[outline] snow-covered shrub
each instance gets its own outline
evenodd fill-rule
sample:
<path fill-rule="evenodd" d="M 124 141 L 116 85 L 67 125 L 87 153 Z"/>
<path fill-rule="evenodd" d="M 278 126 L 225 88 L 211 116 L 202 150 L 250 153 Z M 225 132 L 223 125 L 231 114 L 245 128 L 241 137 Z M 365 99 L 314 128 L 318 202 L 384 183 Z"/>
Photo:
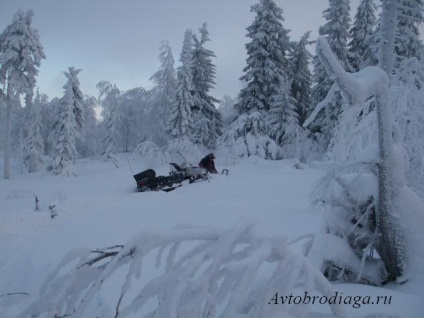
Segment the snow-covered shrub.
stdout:
<path fill-rule="evenodd" d="M 133 151 L 133 155 L 141 157 L 145 166 L 148 167 L 163 166 L 165 163 L 165 157 L 162 151 L 154 142 L 150 141 L 144 141 L 136 147 L 137 148 Z"/>
<path fill-rule="evenodd" d="M 294 158 L 298 160 L 301 163 L 308 163 L 313 161 L 322 159 L 323 155 L 323 151 L 316 137 L 307 129 L 299 128 L 295 139 L 293 143 L 285 145 L 284 144 L 282 148 L 284 154 L 289 153 L 295 153 Z M 291 148 L 287 150 L 287 148 Z"/>
<path fill-rule="evenodd" d="M 29 171 L 30 172 L 34 172 L 39 171 L 41 166 L 43 163 L 43 159 L 39 152 L 38 153 L 36 149 L 31 149 L 29 153 L 26 158 Z"/>
<path fill-rule="evenodd" d="M 201 151 L 197 145 L 186 139 L 182 140 L 176 140 L 172 142 L 168 145 L 166 154 L 166 158 L 168 162 L 175 162 L 179 164 L 185 163 L 189 165 L 193 165 L 197 166 L 198 162 L 202 159 L 203 156 Z"/>
<path fill-rule="evenodd" d="M 207 228 L 180 227 L 165 235 L 154 233 L 141 233 L 125 245 L 92 251 L 88 250 L 70 251 L 45 280 L 39 293 L 34 296 L 33 301 L 17 318 L 38 317 L 123 317 L 213 317 L 242 318 L 265 317 L 269 318 L 284 317 L 309 317 L 314 315 L 316 308 L 306 303 L 288 304 L 281 305 L 276 293 L 281 295 L 315 293 L 328 297 L 334 296 L 334 291 L 331 285 L 319 271 L 311 265 L 305 256 L 291 251 L 286 240 L 279 237 L 268 238 L 256 236 L 251 224 L 243 224 L 229 230 L 222 230 Z M 347 317 L 340 305 L 330 304 L 334 317 Z M 149 269 L 149 261 L 155 264 L 156 269 Z"/>
<path fill-rule="evenodd" d="M 228 157 L 232 158 L 234 161 L 251 156 L 257 156 L 261 158 L 274 160 L 282 158 L 282 149 L 268 135 L 269 127 L 263 116 L 258 111 L 253 113 L 240 115 L 237 120 L 232 123 L 228 131 L 220 138 L 220 148 L 227 152 Z"/>
<path fill-rule="evenodd" d="M 322 251 L 321 264 L 316 264 L 330 280 L 341 280 L 355 282 L 362 282 L 375 285 L 380 285 L 385 278 L 384 266 L 375 250 L 379 242 L 376 221 L 376 203 L 378 196 L 377 173 L 376 165 L 372 163 L 359 163 L 348 165 L 340 166 L 331 171 L 317 183 L 312 195 L 314 205 L 324 208 L 324 232 L 330 234 L 326 240 L 333 246 L 343 246 L 343 252 L 336 248 L 330 253 Z M 349 255 L 342 258 L 341 255 Z"/>

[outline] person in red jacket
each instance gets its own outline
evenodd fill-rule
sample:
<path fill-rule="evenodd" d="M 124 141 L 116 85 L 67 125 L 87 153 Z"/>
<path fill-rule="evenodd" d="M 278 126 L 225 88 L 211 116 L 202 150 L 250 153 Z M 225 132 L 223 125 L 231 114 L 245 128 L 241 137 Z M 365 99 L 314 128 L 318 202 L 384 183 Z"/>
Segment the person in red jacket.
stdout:
<path fill-rule="evenodd" d="M 215 157 L 213 153 L 210 153 L 199 162 L 199 167 L 202 168 L 206 169 L 209 173 L 217 174 L 218 173 L 215 167 L 215 165 L 214 161 Z"/>

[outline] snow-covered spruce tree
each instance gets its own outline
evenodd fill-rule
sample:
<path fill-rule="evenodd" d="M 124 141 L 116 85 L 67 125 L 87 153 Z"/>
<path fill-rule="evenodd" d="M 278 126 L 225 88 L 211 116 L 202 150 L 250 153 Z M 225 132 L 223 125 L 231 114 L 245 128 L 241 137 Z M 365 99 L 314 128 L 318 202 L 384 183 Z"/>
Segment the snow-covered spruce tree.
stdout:
<path fill-rule="evenodd" d="M 149 115 L 152 109 L 152 91 L 147 91 L 141 87 L 137 87 L 121 93 L 119 99 L 121 114 L 120 124 L 117 126 L 121 137 L 120 146 L 123 152 L 129 152 L 135 149 L 139 143 L 143 140 L 149 139 L 156 123 L 149 119 Z"/>
<path fill-rule="evenodd" d="M 239 79 L 247 85 L 241 91 L 235 105 L 240 117 L 232 123 L 228 131 L 220 138 L 220 146 L 224 148 L 227 153 L 231 154 L 232 160 L 255 155 L 270 159 L 276 159 L 281 158 L 281 148 L 269 137 L 270 129 L 267 113 L 270 109 L 274 99 L 282 93 L 281 89 L 289 90 L 291 88 L 284 86 L 284 78 L 290 70 L 287 55 L 291 48 L 287 31 L 283 26 L 283 12 L 273 0 L 260 0 L 258 4 L 252 6 L 251 11 L 256 13 L 253 23 L 247 29 L 250 42 L 246 44 L 247 54 L 247 65 L 244 69 L 245 74 Z"/>
<path fill-rule="evenodd" d="M 194 106 L 195 102 L 193 97 L 194 91 L 192 75 L 192 31 L 188 29 L 185 33 L 182 51 L 180 57 L 181 66 L 177 70 L 177 80 L 176 99 L 171 109 L 171 113 L 168 122 L 167 131 L 171 139 L 176 140 L 183 140 L 191 138 L 192 124 L 192 117 L 191 110 Z"/>
<path fill-rule="evenodd" d="M 195 35 L 193 35 L 194 45 L 192 57 L 192 65 L 194 100 L 194 106 L 192 107 L 193 129 L 193 139 L 195 143 L 203 146 L 209 149 L 215 149 L 217 140 L 222 133 L 222 116 L 214 105 L 220 102 L 209 94 L 210 90 L 215 86 L 215 80 L 216 67 L 211 60 L 216 57 L 213 51 L 205 47 L 205 44 L 210 41 L 209 33 L 205 22 L 199 30 L 200 34 L 200 39 Z"/>
<path fill-rule="evenodd" d="M 64 73 L 68 79 L 67 85 L 69 85 L 72 92 L 71 98 L 69 102 L 72 103 L 72 106 L 75 117 L 76 126 L 75 145 L 75 149 L 78 150 L 77 145 L 79 143 L 84 143 L 84 136 L 83 132 L 85 127 L 86 111 L 84 103 L 84 98 L 83 94 L 80 89 L 80 83 L 78 78 L 78 74 L 81 70 L 77 70 L 70 66 L 69 71 Z"/>
<path fill-rule="evenodd" d="M 154 73 L 150 79 L 156 84 L 153 90 L 152 102 L 153 104 L 149 115 L 150 121 L 154 123 L 151 128 L 151 133 L 148 139 L 163 147 L 168 141 L 168 135 L 165 133 L 171 110 L 172 107 L 175 102 L 176 88 L 176 74 L 174 66 L 174 60 L 171 48 L 168 41 L 161 42 L 159 57 L 160 65 L 159 70 Z"/>
<path fill-rule="evenodd" d="M 423 44 L 419 32 L 418 26 L 423 20 L 422 12 L 423 10 L 423 4 L 422 0 L 398 0 L 397 5 L 397 24 L 394 26 L 396 34 L 394 48 L 395 46 L 395 62 L 393 72 L 395 73 L 403 59 L 411 57 L 419 57 L 423 49 Z M 368 60 L 366 65 L 377 65 L 380 61 L 380 54 L 382 34 L 381 26 L 382 22 L 382 15 L 380 15 L 375 32 L 371 38 L 371 48 Z"/>
<path fill-rule="evenodd" d="M 307 293 L 316 293 L 328 300 L 336 294 L 333 287 L 305 256 L 291 250 L 290 242 L 278 237 L 259 237 L 251 224 L 242 224 L 228 230 L 205 228 L 182 227 L 169 231 L 166 235 L 159 233 L 141 233 L 125 244 L 102 249 L 70 251 L 45 280 L 39 292 L 34 295 L 28 307 L 18 314 L 15 318 L 40 317 L 61 317 L 70 316 L 74 318 L 91 317 L 165 317 L 169 318 L 186 317 L 268 317 L 310 317 L 321 316 L 314 306 L 304 303 L 285 303 L 282 307 L 279 296 L 293 294 L 301 298 Z M 327 302 L 334 318 L 347 318 L 345 311 L 341 304 Z M 150 268 L 150 262 L 154 262 L 154 268 Z M 101 295 L 108 295 L 107 301 Z"/>
<path fill-rule="evenodd" d="M 99 147 L 97 139 L 98 130 L 95 109 L 97 105 L 97 99 L 93 96 L 89 96 L 85 95 L 82 103 L 83 109 L 83 119 L 84 125 L 81 134 L 81 138 L 78 138 L 76 145 L 77 153 L 83 158 L 84 158 L 98 154 Z"/>
<path fill-rule="evenodd" d="M 36 96 L 32 104 L 39 107 L 39 113 L 41 123 L 40 128 L 41 139 L 43 142 L 43 153 L 40 155 L 44 155 L 48 154 L 46 147 L 48 143 L 47 138 L 48 140 L 49 133 L 52 131 L 55 119 L 55 114 L 54 109 L 50 108 L 50 103 L 47 95 L 41 93 L 37 90 Z"/>
<path fill-rule="evenodd" d="M 218 108 L 219 112 L 220 111 L 223 121 L 224 126 L 224 130 L 237 118 L 238 114 L 237 110 L 234 107 L 235 102 L 230 96 L 226 95 L 220 101 Z"/>
<path fill-rule="evenodd" d="M 351 40 L 348 45 L 349 49 L 349 54 L 348 61 L 354 71 L 358 71 L 363 68 L 365 61 L 369 60 L 371 51 L 370 50 L 371 38 L 375 30 L 377 20 L 376 15 L 376 7 L 375 0 L 361 0 L 355 16 L 353 25 L 349 32 Z"/>
<path fill-rule="evenodd" d="M 105 81 L 101 81 L 95 86 L 99 91 L 99 95 L 98 100 L 103 109 L 102 110 L 102 115 L 104 119 L 105 130 L 105 134 L 103 141 L 101 155 L 108 159 L 110 159 L 115 166 L 119 168 L 119 161 L 117 155 L 118 146 L 120 142 L 121 138 L 119 127 L 122 116 L 120 101 L 121 93 L 117 86 Z"/>
<path fill-rule="evenodd" d="M 77 130 L 77 137 L 82 139 L 82 133 L 84 126 L 84 106 L 83 104 L 84 98 L 83 94 L 80 89 L 80 83 L 78 77 L 78 73 L 82 71 L 79 69 L 77 70 L 70 66 L 69 71 L 64 73 L 68 79 L 68 83 L 67 84 L 70 88 L 72 92 L 72 106 L 75 117 L 76 124 Z"/>
<path fill-rule="evenodd" d="M 349 0 L 329 0 L 329 6 L 323 13 L 323 17 L 328 22 L 319 28 L 319 34 L 326 38 L 331 48 L 344 67 L 349 69 L 347 43 L 349 36 L 350 23 L 351 21 Z"/>
<path fill-rule="evenodd" d="M 30 109 L 31 112 L 30 121 L 28 132 L 25 143 L 26 144 L 24 156 L 24 161 L 26 164 L 30 173 L 39 171 L 41 166 L 43 162 L 42 156 L 44 153 L 44 141 L 41 133 L 43 126 L 41 115 L 41 108 L 42 104 L 40 95 L 37 89 L 37 92 L 35 98 Z"/>
<path fill-rule="evenodd" d="M 82 70 L 77 70 L 72 67 L 69 67 L 69 72 L 63 72 L 67 78 L 67 82 L 64 86 L 64 95 L 60 101 L 60 108 L 58 111 L 58 116 L 53 133 L 53 141 L 51 170 L 55 175 L 70 176 L 76 176 L 76 173 L 74 169 L 74 164 L 77 157 L 76 144 L 76 139 L 81 136 L 82 122 L 82 95 L 79 86 L 78 73 Z"/>
<path fill-rule="evenodd" d="M 420 36 L 418 25 L 424 21 L 422 12 L 424 8 L 422 0 L 398 0 L 398 14 L 395 45 L 395 49 L 397 61 L 395 67 L 397 68 L 402 59 L 412 57 L 418 57 L 420 53 L 424 48 L 424 46 Z"/>
<path fill-rule="evenodd" d="M 247 84 L 241 91 L 238 100 L 235 105 L 240 114 L 246 114 L 258 111 L 262 112 L 267 111 L 271 108 L 271 99 L 274 95 L 278 94 L 282 86 L 284 76 L 289 70 L 288 66 L 287 53 L 290 49 L 288 31 L 282 26 L 283 18 L 283 11 L 276 4 L 273 0 L 260 0 L 259 3 L 252 6 L 251 11 L 256 13 L 253 23 L 247 28 L 248 33 L 247 36 L 252 40 L 246 46 L 248 58 L 247 59 L 247 65 L 244 69 L 245 74 L 239 79 Z"/>
<path fill-rule="evenodd" d="M 287 129 L 292 137 L 290 142 L 285 143 L 285 147 L 289 146 L 290 149 L 284 149 L 284 153 L 296 154 L 296 158 L 302 162 L 310 160 L 314 160 L 322 157 L 322 151 L 320 151 L 315 137 L 308 129 L 301 127 L 312 111 L 313 102 L 312 99 L 312 74 L 310 70 L 310 63 L 312 56 L 306 46 L 312 43 L 309 39 L 310 32 L 306 32 L 299 41 L 292 44 L 293 49 L 289 54 L 289 62 L 291 70 L 290 75 L 291 88 L 290 92 L 292 96 L 297 119 L 290 115 L 286 121 L 291 124 Z"/>
<path fill-rule="evenodd" d="M 312 104 L 312 75 L 309 67 L 312 55 L 306 47 L 311 43 L 309 39 L 310 32 L 306 32 L 302 37 L 299 42 L 295 42 L 293 45 L 293 49 L 289 54 L 289 63 L 291 70 L 291 94 L 294 99 L 295 109 L 298 115 L 299 124 L 302 125 L 311 112 Z"/>
<path fill-rule="evenodd" d="M 348 56 L 347 41 L 349 37 L 350 19 L 350 11 L 349 0 L 329 0 L 329 7 L 323 12 L 323 16 L 327 22 L 319 28 L 319 35 L 325 37 L 329 43 L 331 48 L 346 69 L 350 69 L 348 61 Z M 318 115 L 318 116 L 311 127 L 312 131 L 320 133 L 320 139 L 323 149 L 327 149 L 333 136 L 334 128 L 339 116 L 341 109 L 341 97 L 337 91 L 333 96 L 332 100 L 327 105 Z M 329 93 L 333 82 L 329 77 L 319 58 L 316 55 L 313 59 L 313 79 L 315 84 L 312 89 L 312 98 L 315 105 L 324 100 Z"/>
<path fill-rule="evenodd" d="M 296 110 L 295 100 L 291 93 L 290 89 L 291 83 L 286 77 L 284 80 L 279 94 L 273 95 L 271 107 L 268 113 L 268 121 L 271 127 L 270 130 L 270 136 L 282 147 L 284 158 L 294 158 L 298 156 L 298 140 L 300 129 L 298 117 L 299 116 Z"/>
<path fill-rule="evenodd" d="M 10 158 L 11 154 L 12 126 L 13 113 L 21 95 L 32 96 L 38 72 L 41 62 L 45 57 L 37 30 L 32 28 L 33 11 L 24 12 L 20 10 L 14 16 L 12 23 L 6 27 L 4 31 L 0 34 L 0 101 L 6 105 L 6 120 L 4 150 L 4 179 L 10 178 Z"/>
<path fill-rule="evenodd" d="M 48 100 L 48 96 L 45 95 L 44 105 L 41 109 L 41 113 L 43 120 L 43 125 L 42 134 L 45 141 L 44 150 L 45 148 L 45 154 L 50 156 L 52 155 L 52 151 L 54 140 L 54 133 L 58 116 L 60 109 L 61 99 L 56 97 L 49 101 Z"/>
<path fill-rule="evenodd" d="M 195 104 L 192 67 L 193 33 L 189 28 L 185 33 L 182 51 L 180 57 L 181 66 L 177 70 L 177 81 L 176 100 L 172 108 L 168 123 L 167 132 L 170 138 L 166 153 L 170 161 L 179 163 L 196 164 L 201 156 L 201 153 L 198 146 L 192 142 L 193 120 L 191 111 Z"/>

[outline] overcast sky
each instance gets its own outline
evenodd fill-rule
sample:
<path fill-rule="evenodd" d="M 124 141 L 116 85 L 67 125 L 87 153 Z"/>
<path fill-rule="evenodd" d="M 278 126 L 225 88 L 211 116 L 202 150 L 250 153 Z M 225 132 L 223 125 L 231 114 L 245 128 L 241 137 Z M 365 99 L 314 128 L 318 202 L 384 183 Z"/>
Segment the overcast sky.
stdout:
<path fill-rule="evenodd" d="M 211 41 L 205 45 L 216 53 L 217 58 L 213 61 L 217 67 L 216 88 L 211 94 L 220 100 L 225 94 L 235 98 L 240 90 L 239 78 L 243 73 L 246 56 L 245 45 L 249 40 L 246 36 L 246 27 L 252 23 L 254 15 L 249 8 L 258 0 L 58 0 L 0 0 L 0 33 L 11 22 L 14 14 L 19 8 L 23 10 L 34 9 L 33 25 L 39 32 L 42 44 L 47 58 L 42 63 L 37 81 L 41 93 L 47 94 L 50 98 L 63 96 L 63 86 L 67 80 L 62 72 L 72 66 L 83 70 L 79 75 L 82 93 L 97 96 L 96 84 L 103 79 L 115 84 L 122 90 L 126 90 L 137 87 L 151 88 L 150 76 L 159 68 L 158 54 L 160 41 L 165 40 L 170 42 L 177 68 L 185 29 L 190 28 L 197 33 L 202 24 L 206 21 L 210 35 Z M 328 7 L 328 0 L 275 0 L 284 12 L 284 27 L 291 30 L 290 35 L 291 40 L 298 40 L 308 30 L 312 31 L 311 38 L 316 39 L 318 27 L 325 23 L 321 13 Z M 351 0 L 352 15 L 355 13 L 359 0 Z"/>

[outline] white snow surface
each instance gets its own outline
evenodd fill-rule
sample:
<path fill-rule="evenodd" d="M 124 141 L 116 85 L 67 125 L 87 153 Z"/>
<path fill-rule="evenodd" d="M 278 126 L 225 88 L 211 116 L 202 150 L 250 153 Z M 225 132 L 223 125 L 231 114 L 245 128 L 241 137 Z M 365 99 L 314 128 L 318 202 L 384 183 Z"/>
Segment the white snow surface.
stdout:
<path fill-rule="evenodd" d="M 102 248 L 119 244 L 124 245 L 142 233 L 153 233 L 164 236 L 177 226 L 187 225 L 228 230 L 236 227 L 241 222 L 247 221 L 254 224 L 256 234 L 266 237 L 286 236 L 289 241 L 310 233 L 319 233 L 322 229 L 322 212 L 310 210 L 309 196 L 317 180 L 324 175 L 324 171 L 307 167 L 298 170 L 294 166 L 295 162 L 290 160 L 268 161 L 253 157 L 248 158 L 233 166 L 224 166 L 217 160 L 217 169 L 230 168 L 230 175 L 213 175 L 209 181 L 187 184 L 171 192 L 136 192 L 133 175 L 146 167 L 139 157 L 120 154 L 121 167 L 117 168 L 110 162 L 98 159 L 79 160 L 76 165 L 77 177 L 59 177 L 45 171 L 31 174 L 14 174 L 10 180 L 0 179 L 0 317 L 13 318 L 35 300 L 44 280 L 71 250 Z M 345 296 L 392 296 L 391 305 L 365 305 L 354 309 L 351 304 L 344 306 L 349 317 L 421 317 L 424 310 L 424 274 L 416 276 L 412 277 L 403 285 L 393 284 L 380 288 L 356 284 L 333 284 L 334 290 Z M 411 199 L 409 203 L 410 218 L 414 218 L 413 211 L 420 205 Z M 156 169 L 157 175 L 168 175 L 169 166 Z M 416 242 L 410 252 L 423 248 L 422 242 Z M 56 218 L 52 218 L 48 206 L 55 205 Z M 35 194 L 39 200 L 39 211 L 35 211 Z M 293 245 L 294 252 L 301 252 L 301 245 Z M 109 286 L 112 295 L 120 286 Z M 322 305 L 317 305 L 323 307 L 322 313 L 331 313 Z M 324 247 L 329 249 L 338 248 L 330 244 Z M 414 231 L 419 232 L 420 227 L 417 223 Z M 108 298 L 106 287 L 103 297 Z M 423 236 L 419 233 L 414 233 L 418 238 Z M 421 259 L 411 267 L 417 267 Z"/>

